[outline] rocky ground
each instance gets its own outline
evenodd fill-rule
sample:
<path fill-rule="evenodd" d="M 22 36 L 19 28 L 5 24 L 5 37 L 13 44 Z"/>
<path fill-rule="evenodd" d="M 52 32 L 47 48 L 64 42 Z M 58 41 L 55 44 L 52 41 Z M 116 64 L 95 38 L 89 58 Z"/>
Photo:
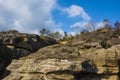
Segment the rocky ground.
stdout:
<path fill-rule="evenodd" d="M 52 45 L 45 47 L 43 47 L 37 51 L 30 54 L 17 60 L 14 59 L 10 65 L 6 69 L 10 71 L 5 71 L 2 77 L 4 77 L 3 80 L 119 80 L 120 74 L 120 44 L 118 43 L 107 48 L 103 48 L 100 44 L 100 43 L 96 41 L 88 42 L 85 40 L 78 38 L 76 40 L 76 38 L 70 43 L 62 44 L 58 44 Z M 118 37 L 117 40 L 120 40 Z M 114 39 L 110 40 L 111 41 Z M 7 74 L 8 72 L 8 76 Z"/>

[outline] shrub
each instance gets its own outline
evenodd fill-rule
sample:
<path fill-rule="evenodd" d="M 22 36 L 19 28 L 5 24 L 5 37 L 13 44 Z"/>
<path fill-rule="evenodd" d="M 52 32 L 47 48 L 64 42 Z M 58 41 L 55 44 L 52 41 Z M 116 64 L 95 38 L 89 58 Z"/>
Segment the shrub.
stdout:
<path fill-rule="evenodd" d="M 112 47 L 112 45 L 110 44 L 111 43 L 105 40 L 102 40 L 100 43 L 101 47 L 106 49 Z"/>

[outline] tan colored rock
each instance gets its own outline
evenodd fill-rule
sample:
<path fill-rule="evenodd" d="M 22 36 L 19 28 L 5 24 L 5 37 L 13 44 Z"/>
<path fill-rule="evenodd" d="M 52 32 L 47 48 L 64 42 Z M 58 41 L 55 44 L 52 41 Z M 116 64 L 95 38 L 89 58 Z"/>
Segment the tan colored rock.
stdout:
<path fill-rule="evenodd" d="M 120 70 L 119 69 L 120 64 L 119 64 L 118 60 L 120 59 L 120 46 L 118 45 L 112 47 L 107 49 L 99 48 L 97 47 L 100 46 L 96 43 L 97 44 L 92 44 L 90 48 L 88 49 L 87 49 L 81 45 L 73 44 L 75 45 L 67 45 L 69 44 L 63 45 L 59 44 L 51 46 L 46 47 L 41 49 L 35 53 L 32 54 L 19 60 L 14 60 L 10 66 L 7 68 L 12 71 L 10 75 L 3 79 L 6 80 L 119 80 L 118 74 Z M 90 47 L 90 44 L 86 44 L 89 45 Z M 94 46 L 96 47 L 93 47 Z"/>

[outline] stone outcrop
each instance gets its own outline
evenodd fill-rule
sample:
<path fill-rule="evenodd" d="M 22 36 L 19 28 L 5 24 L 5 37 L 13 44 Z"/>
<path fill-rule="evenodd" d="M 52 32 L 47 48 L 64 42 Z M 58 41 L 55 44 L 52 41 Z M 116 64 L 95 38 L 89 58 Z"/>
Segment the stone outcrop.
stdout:
<path fill-rule="evenodd" d="M 49 41 L 47 43 L 37 35 L 36 34 L 32 34 L 18 33 L 20 32 L 13 30 L 9 30 L 11 31 L 1 32 L 0 33 L 0 39 L 2 39 L 3 43 L 3 44 L 7 45 L 7 47 L 11 49 L 13 51 L 13 55 L 15 59 L 22 57 L 34 52 L 43 47 L 49 45 L 57 43 L 55 40 L 51 39 L 52 40 L 50 41 L 53 41 L 51 44 L 49 40 L 50 40 L 50 39 L 48 39 L 45 41 Z"/>
<path fill-rule="evenodd" d="M 76 42 L 72 44 L 64 44 L 66 45 L 60 44 L 50 46 L 43 48 L 36 52 L 20 59 L 21 60 L 14 60 L 10 66 L 7 69 L 12 71 L 10 75 L 3 79 L 4 80 L 119 80 L 120 71 L 119 67 L 120 69 L 120 45 L 117 45 L 107 49 L 104 49 L 99 46 L 99 43 L 88 43 L 88 44 L 81 41 L 76 43 Z"/>
<path fill-rule="evenodd" d="M 0 33 L 0 80 L 6 76 L 11 72 L 7 70 L 6 71 L 6 67 L 12 62 L 12 59 L 18 59 L 24 56 L 26 56 L 31 53 L 35 52 L 39 49 L 43 47 L 49 45 L 58 43 L 53 39 L 49 38 L 50 39 L 46 38 L 46 40 L 41 39 L 40 36 L 34 34 L 30 34 L 20 33 L 18 31 L 14 30 L 9 30 L 11 31 L 1 32 Z"/>
<path fill-rule="evenodd" d="M 52 44 L 57 43 L 54 39 L 48 37 L 44 37 L 44 39 L 42 39 L 37 35 L 31 34 L 33 35 L 27 34 L 22 34 L 16 31 L 7 31 L 9 32 L 4 32 L 0 33 L 0 39 L 2 39 L 1 46 L 0 48 L 2 52 L 0 52 L 1 53 L 0 58 L 1 63 L 0 64 L 0 75 L 1 73 L 0 79 L 5 80 L 120 80 L 120 45 L 119 40 L 118 38 L 114 38 L 110 40 L 112 45 L 111 47 L 103 48 L 101 46 L 99 42 L 102 40 L 100 36 L 96 37 L 91 34 L 91 36 L 88 35 L 89 38 L 85 38 L 75 37 L 71 43 L 59 44 L 49 46 L 42 48 L 41 47 Z M 13 57 L 16 58 L 21 58 L 18 60 L 13 60 L 11 64 L 11 62 L 12 56 L 7 53 L 12 53 Z M 11 73 L 7 76 L 6 71 L 6 67 Z M 118 43 L 112 43 L 112 41 L 116 41 Z M 93 36 L 96 39 L 92 39 Z"/>

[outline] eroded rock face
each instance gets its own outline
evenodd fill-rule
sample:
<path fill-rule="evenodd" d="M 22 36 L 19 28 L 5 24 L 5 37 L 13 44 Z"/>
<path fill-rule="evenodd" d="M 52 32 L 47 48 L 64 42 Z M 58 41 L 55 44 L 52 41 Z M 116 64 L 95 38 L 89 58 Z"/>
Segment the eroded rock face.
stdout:
<path fill-rule="evenodd" d="M 3 43 L 3 44 L 7 45 L 7 47 L 11 49 L 13 51 L 13 55 L 15 59 L 17 59 L 21 57 L 25 56 L 36 51 L 41 48 L 48 45 L 55 44 L 56 42 L 52 40 L 54 42 L 52 43 L 47 44 L 49 43 L 47 43 L 37 35 L 33 34 L 18 33 L 20 32 L 13 30 L 9 30 L 11 31 L 1 32 L 0 33 L 0 39 L 2 39 Z"/>
<path fill-rule="evenodd" d="M 45 40 L 47 41 L 47 43 L 37 35 L 33 34 L 18 33 L 20 32 L 13 30 L 9 30 L 11 31 L 1 32 L 0 33 L 0 80 L 6 76 L 11 72 L 9 71 L 7 71 L 6 68 L 12 61 L 12 59 L 18 59 L 29 54 L 34 52 L 43 47 L 49 45 L 58 43 L 53 39 L 49 39 Z M 50 42 L 48 41 L 52 41 L 52 43 Z"/>
<path fill-rule="evenodd" d="M 41 49 L 35 53 L 28 56 L 20 59 L 21 60 L 14 60 L 10 66 L 7 68 L 12 71 L 10 75 L 3 79 L 6 80 L 119 80 L 120 62 L 120 45 L 117 45 L 107 49 L 104 49 L 99 46 L 98 43 L 85 44 L 83 47 L 84 43 L 82 42 L 79 43 L 70 45 L 59 45 L 49 46 L 42 49 Z M 86 47 L 86 45 L 91 47 Z"/>

